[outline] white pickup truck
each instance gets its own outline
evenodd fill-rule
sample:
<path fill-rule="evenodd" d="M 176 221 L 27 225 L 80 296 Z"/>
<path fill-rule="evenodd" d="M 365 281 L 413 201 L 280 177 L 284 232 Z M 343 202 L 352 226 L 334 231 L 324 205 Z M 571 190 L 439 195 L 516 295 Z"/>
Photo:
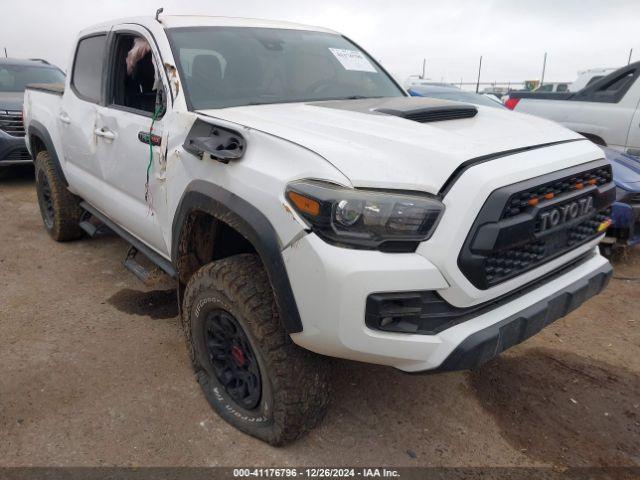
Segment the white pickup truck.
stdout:
<path fill-rule="evenodd" d="M 636 62 L 613 72 L 577 92 L 561 93 L 511 92 L 504 105 L 517 112 L 527 113 L 553 120 L 583 135 L 599 145 L 608 146 L 636 156 L 640 155 L 640 80 L 640 62 Z"/>
<path fill-rule="evenodd" d="M 35 160 L 37 193 L 45 229 L 57 241 L 74 240 L 105 224 L 133 246 L 124 264 L 143 278 L 145 270 L 135 258 L 138 252 L 176 280 L 183 326 L 196 376 L 207 398 L 219 415 L 241 430 L 276 445 L 293 440 L 320 421 L 329 397 L 326 355 L 387 365 L 409 372 L 458 370 L 477 367 L 502 351 L 530 337 L 605 288 L 612 267 L 597 251 L 616 192 L 602 151 L 581 136 L 554 123 L 497 109 L 426 98 L 411 98 L 373 58 L 346 37 L 327 29 L 259 20 L 162 16 L 105 23 L 82 31 L 71 59 L 66 85 L 29 87 L 25 99 L 26 140 Z"/>

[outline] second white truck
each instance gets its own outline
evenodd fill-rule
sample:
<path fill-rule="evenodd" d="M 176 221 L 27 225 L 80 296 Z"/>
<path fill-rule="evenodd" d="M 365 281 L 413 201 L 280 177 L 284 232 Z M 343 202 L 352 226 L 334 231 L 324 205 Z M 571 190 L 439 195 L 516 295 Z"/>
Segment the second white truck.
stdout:
<path fill-rule="evenodd" d="M 180 315 L 196 377 L 208 401 L 221 417 L 241 430 L 278 446 L 311 429 L 322 417 L 329 399 L 327 356 L 388 365 L 407 372 L 446 371 L 478 367 L 502 351 L 525 340 L 601 291 L 611 276 L 611 266 L 597 251 L 615 195 L 610 166 L 594 144 L 555 123 L 498 109 L 427 98 L 411 98 L 375 60 L 348 38 L 324 28 L 248 19 L 161 16 L 134 18 L 101 24 L 80 32 L 65 85 L 28 87 L 25 99 L 26 140 L 35 161 L 38 199 L 45 229 L 58 242 L 92 235 L 102 223 L 132 244 L 124 265 L 143 278 L 146 269 L 136 260 L 141 253 L 175 280 L 181 308 Z"/>
<path fill-rule="evenodd" d="M 608 146 L 633 155 L 640 156 L 640 80 L 640 62 L 636 62 L 613 72 L 577 92 L 557 93 L 522 92 L 511 92 L 504 105 L 515 111 L 534 115 L 553 120 L 583 135 L 599 145 Z"/>

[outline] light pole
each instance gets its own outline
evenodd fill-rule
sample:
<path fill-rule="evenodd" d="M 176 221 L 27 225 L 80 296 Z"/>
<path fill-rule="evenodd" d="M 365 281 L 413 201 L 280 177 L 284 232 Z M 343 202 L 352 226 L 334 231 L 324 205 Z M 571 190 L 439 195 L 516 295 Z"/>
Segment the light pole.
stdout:
<path fill-rule="evenodd" d="M 542 72 L 540 85 L 541 87 L 544 83 L 544 79 L 546 67 L 547 57 L 547 52 L 545 52 L 544 55 Z"/>

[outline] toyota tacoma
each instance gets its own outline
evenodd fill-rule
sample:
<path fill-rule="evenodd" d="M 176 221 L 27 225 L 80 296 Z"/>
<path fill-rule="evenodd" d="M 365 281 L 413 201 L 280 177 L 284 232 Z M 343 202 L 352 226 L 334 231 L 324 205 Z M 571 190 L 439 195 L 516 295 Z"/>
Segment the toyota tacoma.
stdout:
<path fill-rule="evenodd" d="M 410 373 L 471 369 L 531 336 L 601 291 L 611 276 L 611 266 L 596 250 L 609 222 L 609 209 L 616 196 L 610 167 L 601 150 L 580 135 L 549 121 L 494 108 L 408 95 L 374 58 L 342 34 L 321 28 L 261 20 L 163 15 L 104 23 L 85 30 L 78 37 L 65 86 L 33 85 L 26 90 L 25 115 L 28 148 L 35 159 L 37 194 L 45 229 L 57 241 L 74 240 L 107 226 L 132 245 L 124 264 L 142 279 L 150 270 L 137 260 L 144 258 L 176 280 L 182 323 L 197 381 L 217 414 L 239 429 L 274 445 L 290 442 L 322 419 L 329 398 L 327 356 L 391 366 Z"/>

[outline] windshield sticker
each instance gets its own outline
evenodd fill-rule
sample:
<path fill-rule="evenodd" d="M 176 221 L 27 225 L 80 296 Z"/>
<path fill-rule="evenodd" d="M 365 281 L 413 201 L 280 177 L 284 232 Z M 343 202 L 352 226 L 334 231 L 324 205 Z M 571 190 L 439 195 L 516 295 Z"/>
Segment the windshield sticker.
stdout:
<path fill-rule="evenodd" d="M 371 63 L 360 51 L 334 48 L 328 48 L 331 52 L 346 70 L 368 72 L 372 72 L 377 73 L 377 71 Z"/>

